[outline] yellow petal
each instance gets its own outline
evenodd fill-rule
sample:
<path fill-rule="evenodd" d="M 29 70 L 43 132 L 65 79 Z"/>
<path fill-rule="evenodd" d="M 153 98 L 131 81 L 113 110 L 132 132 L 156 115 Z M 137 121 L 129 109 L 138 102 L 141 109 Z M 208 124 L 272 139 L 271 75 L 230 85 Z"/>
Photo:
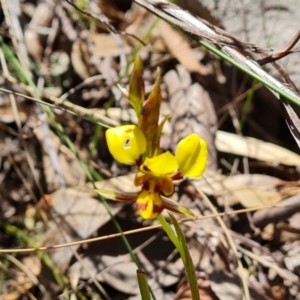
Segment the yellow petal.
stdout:
<path fill-rule="evenodd" d="M 143 188 L 137 198 L 136 203 L 137 208 L 142 218 L 147 219 L 152 219 L 156 217 L 159 213 L 161 213 L 164 207 L 160 195 L 156 192 L 154 191 L 154 187 L 151 185 L 156 183 L 152 182 L 147 187 Z"/>
<path fill-rule="evenodd" d="M 158 179 L 159 183 L 159 187 L 162 192 L 163 192 L 165 196 L 170 196 L 174 191 L 174 184 L 172 180 L 169 176 L 165 176 Z"/>
<path fill-rule="evenodd" d="M 196 178 L 202 175 L 205 169 L 208 155 L 207 146 L 206 142 L 196 134 L 191 134 L 179 142 L 176 151 L 175 155 L 179 165 L 179 172 L 183 175 L 192 178 Z"/>
<path fill-rule="evenodd" d="M 106 132 L 106 137 L 108 148 L 110 152 L 114 159 L 121 163 L 130 164 L 134 164 L 139 158 L 146 150 L 146 141 L 145 137 L 143 133 L 139 127 L 135 125 L 124 125 L 122 126 L 118 126 L 113 128 L 109 128 Z"/>
<path fill-rule="evenodd" d="M 158 177 L 164 175 L 171 175 L 177 171 L 178 169 L 178 164 L 176 159 L 174 155 L 168 151 L 166 152 L 161 154 L 157 156 L 155 156 L 151 158 L 146 158 L 143 164 L 140 168 L 140 171 L 144 173 L 150 173 Z"/>

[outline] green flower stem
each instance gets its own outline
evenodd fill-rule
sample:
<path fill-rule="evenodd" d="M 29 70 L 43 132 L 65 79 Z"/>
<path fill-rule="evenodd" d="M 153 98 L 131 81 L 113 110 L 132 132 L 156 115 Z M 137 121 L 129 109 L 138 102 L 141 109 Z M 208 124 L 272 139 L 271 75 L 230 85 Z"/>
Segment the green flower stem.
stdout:
<path fill-rule="evenodd" d="M 175 228 L 176 234 L 174 232 L 171 227 L 166 221 L 164 217 L 160 214 L 157 218 L 161 224 L 164 230 L 179 252 L 184 264 L 186 273 L 190 287 L 193 300 L 200 300 L 199 290 L 196 277 L 196 273 L 193 262 L 191 257 L 182 231 L 179 224 L 173 214 L 169 213 L 171 219 Z"/>
<path fill-rule="evenodd" d="M 176 248 L 179 252 L 181 256 L 185 263 L 185 256 L 183 248 L 180 242 L 169 224 L 165 219 L 162 214 L 157 215 L 157 219 L 161 224 L 164 230 L 168 236 L 169 238 L 175 246 Z"/>
<path fill-rule="evenodd" d="M 170 216 L 174 225 L 177 235 L 179 241 L 183 249 L 184 257 L 183 261 L 184 261 L 185 268 L 187 276 L 191 291 L 192 297 L 193 300 L 200 300 L 200 298 L 197 280 L 196 275 L 196 273 L 192 259 L 189 252 L 187 244 L 180 226 L 174 215 L 169 212 L 169 216 Z"/>
<path fill-rule="evenodd" d="M 137 275 L 139 287 L 141 295 L 142 300 L 151 300 L 151 296 L 150 294 L 149 287 L 145 273 L 142 270 L 138 269 L 137 271 Z"/>

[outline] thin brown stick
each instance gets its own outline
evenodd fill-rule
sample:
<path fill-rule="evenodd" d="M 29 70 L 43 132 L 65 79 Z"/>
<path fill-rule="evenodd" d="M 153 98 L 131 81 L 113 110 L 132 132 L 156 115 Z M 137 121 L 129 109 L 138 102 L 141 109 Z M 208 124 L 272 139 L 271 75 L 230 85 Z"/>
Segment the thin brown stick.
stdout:
<path fill-rule="evenodd" d="M 300 30 L 298 30 L 298 31 L 292 39 L 285 48 L 281 51 L 275 53 L 262 59 L 258 60 L 256 60 L 258 64 L 263 65 L 267 64 L 268 63 L 273 62 L 282 58 L 286 56 L 291 53 L 300 52 L 298 51 L 293 51 L 291 50 L 296 44 L 299 41 L 300 37 Z"/>
<path fill-rule="evenodd" d="M 159 229 L 162 227 L 159 223 L 158 225 L 154 225 L 142 228 L 126 231 L 125 232 L 112 234 L 99 237 L 87 239 L 82 240 L 68 243 L 59 244 L 51 246 L 45 246 L 37 248 L 33 248 L 11 249 L 0 249 L 0 254 L 7 253 L 28 253 L 40 251 L 46 251 L 55 250 L 61 248 L 68 247 L 76 245 L 80 245 L 88 243 L 96 242 L 113 238 L 139 233 L 150 230 Z M 224 216 L 234 214 L 239 214 L 256 211 L 261 209 L 275 207 L 274 205 L 266 205 L 250 208 L 237 210 L 202 216 L 197 216 L 193 218 L 186 218 L 178 220 L 179 224 L 193 221 Z M 4 226 L 0 222 L 0 226 Z"/>

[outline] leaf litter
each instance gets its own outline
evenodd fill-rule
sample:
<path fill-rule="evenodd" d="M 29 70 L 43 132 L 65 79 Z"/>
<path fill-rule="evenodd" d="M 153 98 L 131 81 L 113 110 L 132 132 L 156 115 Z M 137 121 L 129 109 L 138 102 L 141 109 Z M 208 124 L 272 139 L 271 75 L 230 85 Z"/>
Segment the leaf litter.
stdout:
<path fill-rule="evenodd" d="M 132 193 L 138 190 L 132 185 L 133 171 L 130 167 L 117 164 L 109 155 L 104 137 L 104 128 L 88 120 L 81 112 L 88 112 L 96 118 L 116 124 L 136 122 L 117 85 L 127 88 L 131 62 L 138 48 L 144 64 L 144 77 L 147 93 L 153 88 L 156 67 L 161 66 L 162 72 L 163 115 L 172 114 L 162 138 L 162 148 L 172 150 L 183 136 L 195 132 L 207 140 L 210 156 L 205 176 L 192 182 L 183 181 L 178 184 L 172 199 L 190 208 L 196 216 L 208 216 L 216 212 L 226 212 L 222 219 L 226 230 L 215 217 L 186 222 L 182 226 L 197 273 L 199 292 L 203 299 L 240 299 L 248 293 L 248 299 L 297 299 L 299 295 L 299 157 L 296 145 L 284 122 L 290 113 L 282 115 L 275 96 L 262 86 L 255 92 L 249 110 L 245 112 L 246 91 L 251 90 L 251 79 L 219 59 L 162 20 L 157 23 L 154 15 L 137 4 L 130 1 L 69 2 L 65 1 L 17 1 L 14 7 L 7 1 L 1 1 L 1 49 L 10 73 L 1 72 L 1 88 L 42 99 L 46 105 L 48 100 L 21 84 L 26 82 L 9 54 L 16 55 L 26 75 L 34 81 L 40 94 L 64 99 L 56 104 L 53 111 L 55 118 L 44 112 L 42 106 L 23 97 L 1 91 L 0 112 L 0 187 L 1 203 L 0 234 L 1 248 L 10 249 L 37 247 L 57 245 L 117 233 L 104 203 L 99 200 L 90 183 L 84 168 L 90 168 L 97 188 Z M 121 240 L 115 238 L 48 251 L 53 267 L 35 253 L 11 256 L 3 255 L 0 260 L 0 291 L 4 299 L 50 299 L 72 295 L 76 300 L 84 295 L 91 300 L 96 293 L 106 299 L 136 299 L 139 294 L 135 272 L 137 268 Z M 185 279 L 182 262 L 173 247 L 159 229 L 130 235 L 128 239 L 142 266 L 157 299 L 192 299 Z M 117 219 L 123 231 L 146 228 L 154 223 L 141 220 L 130 205 L 109 201 L 110 212 Z M 225 34 L 219 44 L 214 35 L 205 36 L 215 44 L 242 47 L 251 55 L 254 50 L 265 46 L 256 40 L 257 48 L 241 42 L 220 30 L 215 29 L 219 35 Z M 212 8 L 202 11 L 201 17 L 216 25 L 226 23 Z M 59 271 L 68 278 L 63 287 L 54 279 Z M 238 215 L 235 210 L 258 207 L 256 211 Z M 64 102 L 68 101 L 68 109 L 76 111 L 75 116 L 64 111 Z M 238 124 L 246 112 L 246 122 L 242 129 Z M 11 53 L 2 44 L 15 47 Z M 197 15 L 197 8 L 190 6 L 191 13 Z M 147 1 L 158 9 L 158 1 Z M 237 103 L 233 100 L 241 95 L 245 98 Z M 237 251 L 232 248 L 231 239 Z"/>

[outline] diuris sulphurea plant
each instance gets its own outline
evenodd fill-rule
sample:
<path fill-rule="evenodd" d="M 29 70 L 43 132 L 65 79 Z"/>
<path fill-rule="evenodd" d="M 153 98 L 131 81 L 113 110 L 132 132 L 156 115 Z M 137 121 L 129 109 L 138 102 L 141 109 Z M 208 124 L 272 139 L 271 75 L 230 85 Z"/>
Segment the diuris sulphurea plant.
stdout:
<path fill-rule="evenodd" d="M 160 79 L 160 71 L 158 68 L 157 77 L 153 89 L 147 99 L 145 99 L 142 62 L 139 56 L 135 62 L 129 85 L 129 91 L 124 91 L 137 116 L 137 124 L 124 125 L 110 128 L 106 131 L 106 138 L 109 150 L 114 159 L 120 163 L 135 165 L 137 172 L 134 179 L 134 184 L 141 187 L 140 193 L 134 194 L 130 194 L 101 190 L 97 190 L 98 193 L 109 199 L 136 203 L 137 210 L 144 219 L 153 219 L 165 209 L 189 216 L 194 215 L 188 209 L 166 198 L 174 193 L 174 181 L 186 178 L 197 178 L 201 176 L 205 170 L 208 154 L 206 142 L 196 134 L 191 134 L 187 136 L 178 143 L 175 154 L 168 151 L 164 152 L 160 152 L 160 139 L 165 122 L 172 116 L 166 116 L 159 124 L 159 117 L 161 101 Z"/>

